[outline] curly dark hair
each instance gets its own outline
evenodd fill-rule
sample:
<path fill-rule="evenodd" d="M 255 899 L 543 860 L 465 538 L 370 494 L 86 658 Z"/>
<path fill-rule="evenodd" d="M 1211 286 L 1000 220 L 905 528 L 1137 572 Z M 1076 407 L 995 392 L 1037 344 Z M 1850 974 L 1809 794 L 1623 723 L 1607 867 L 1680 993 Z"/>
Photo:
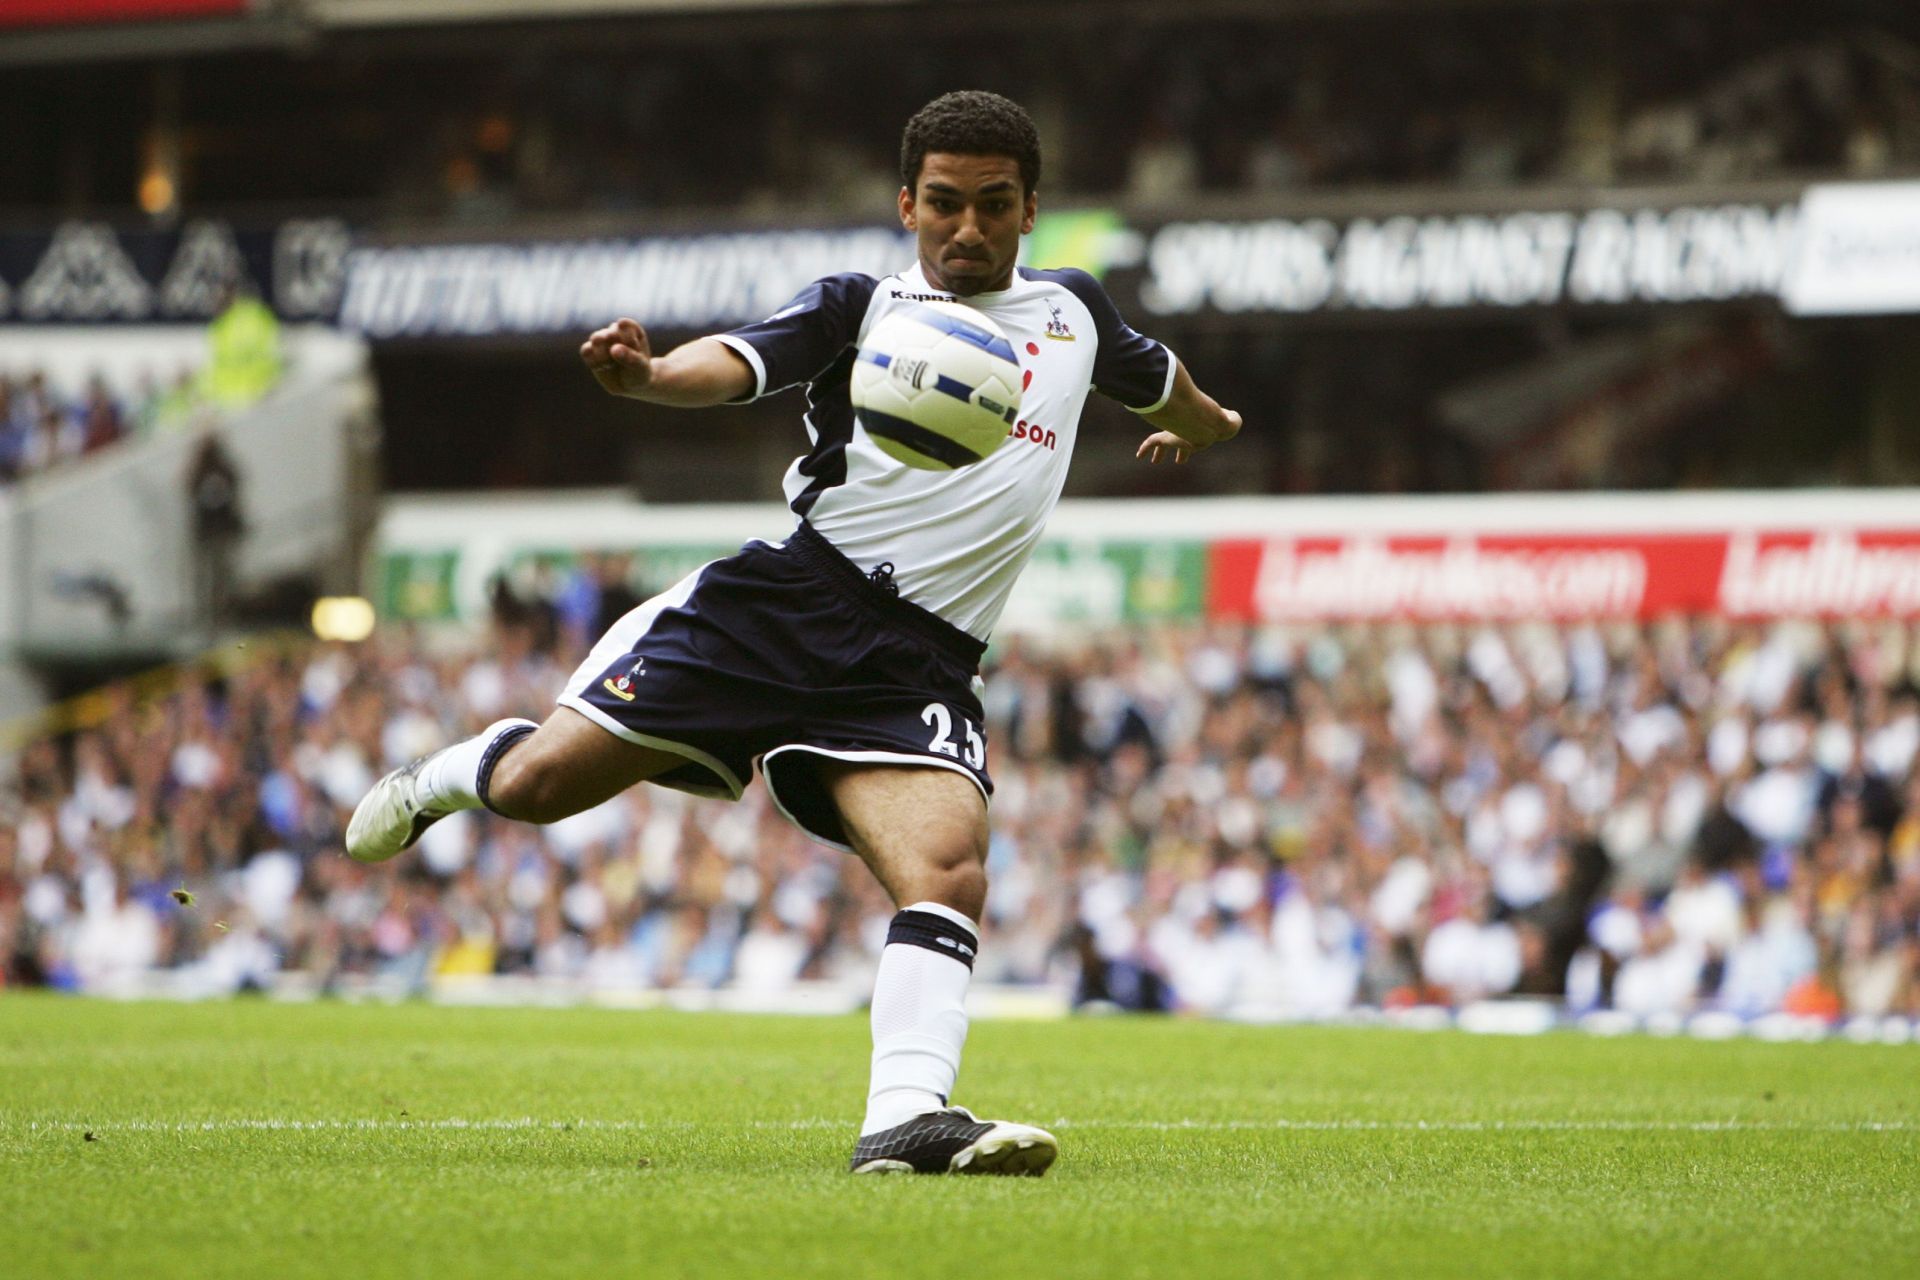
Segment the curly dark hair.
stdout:
<path fill-rule="evenodd" d="M 930 152 L 1009 157 L 1018 163 L 1025 194 L 1035 192 L 1041 174 L 1041 157 L 1038 133 L 1028 113 L 1014 101 L 989 91 L 963 90 L 945 94 L 924 106 L 906 124 L 901 143 L 901 177 L 906 188 L 915 190 L 924 158 Z"/>

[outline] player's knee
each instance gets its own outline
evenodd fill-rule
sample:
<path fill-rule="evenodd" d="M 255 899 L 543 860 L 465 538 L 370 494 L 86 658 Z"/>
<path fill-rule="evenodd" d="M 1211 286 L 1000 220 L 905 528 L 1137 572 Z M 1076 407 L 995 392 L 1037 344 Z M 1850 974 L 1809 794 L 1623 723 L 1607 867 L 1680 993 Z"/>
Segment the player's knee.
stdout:
<path fill-rule="evenodd" d="M 985 868 L 978 861 L 955 869 L 951 887 L 952 901 L 971 918 L 977 921 L 983 913 L 988 884 Z"/>
<path fill-rule="evenodd" d="M 961 911 L 973 919 L 978 920 L 984 907 L 988 881 L 982 858 L 958 851 L 951 856 L 936 859 L 926 869 L 927 897 Z"/>

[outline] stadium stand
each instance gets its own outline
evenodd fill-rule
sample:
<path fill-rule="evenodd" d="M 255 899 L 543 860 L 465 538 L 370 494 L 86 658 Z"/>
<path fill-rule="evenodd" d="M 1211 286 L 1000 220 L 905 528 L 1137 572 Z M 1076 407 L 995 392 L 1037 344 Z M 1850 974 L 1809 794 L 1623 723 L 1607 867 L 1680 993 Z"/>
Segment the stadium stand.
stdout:
<path fill-rule="evenodd" d="M 1920 1016 L 1920 630 L 1904 624 L 1751 626 L 1680 618 L 1654 625 L 1286 629 L 1209 626 L 1092 635 L 1057 648 L 1008 645 L 990 671 L 989 724 L 999 775 L 984 976 L 1013 983 L 1074 982 L 1079 1002 L 1288 1017 L 1532 993 L 1581 1012 Z M 777 992 L 802 979 L 857 980 L 874 962 L 888 907 L 851 861 L 801 839 L 756 792 L 734 807 L 646 788 L 544 830 L 464 814 L 430 831 L 417 863 L 396 876 L 336 856 L 344 817 L 377 773 L 503 714 L 538 714 L 569 667 L 570 628 L 552 604 L 503 596 L 485 645 L 444 650 L 398 632 L 358 648 L 301 643 L 222 673 L 184 671 L 172 690 L 146 698 L 125 682 L 101 690 L 77 733 L 26 747 L 0 843 L 0 913 L 14 942 L 8 980 L 110 992 L 154 966 L 205 992 L 271 985 L 283 965 L 335 990 L 375 977 L 399 991 L 458 974 L 529 974 L 573 994 L 679 985 Z M 189 912 L 169 897 L 187 882 L 210 887 Z"/>
<path fill-rule="evenodd" d="M 486 524 L 482 490 L 615 490 L 656 503 L 766 499 L 800 439 L 791 401 L 710 412 L 694 434 L 599 394 L 571 360 L 585 294 L 616 280 L 662 344 L 769 313 L 768 277 L 900 253 L 887 222 L 899 121 L 938 90 L 985 81 L 1029 104 L 1047 141 L 1042 265 L 1085 260 L 1130 316 L 1251 413 L 1236 448 L 1149 473 L 1114 444 L 1124 411 L 1091 406 L 1068 497 L 1893 486 L 1920 480 L 1909 177 L 1920 171 L 1920 30 L 1902 5 L 1223 3 L 1049 5 L 1047 41 L 1024 4 L 834 6 L 805 18 L 726 3 L 628 21 L 420 2 L 356 24 L 351 3 L 304 0 L 148 48 L 156 30 L 9 33 L 0 114 L 29 123 L 0 155 L 0 312 L 18 332 L 199 330 L 234 285 L 253 285 L 288 324 L 342 329 L 378 385 L 324 411 L 345 446 L 331 498 L 307 500 L 284 450 L 318 434 L 291 404 L 247 473 L 250 532 L 233 550 L 253 592 L 296 579 L 382 595 L 358 566 L 376 497 L 432 491 Z M 1074 990 L 1081 1004 L 1285 1016 L 1537 996 L 1566 1012 L 1920 1015 L 1920 642 L 1910 605 L 1830 620 L 1351 624 L 1130 623 L 1002 642 L 989 683 L 998 795 L 984 978 Z M 411 991 L 461 975 L 528 975 L 571 992 L 863 985 L 887 908 L 863 874 L 789 830 L 757 791 L 731 809 L 646 789 L 541 832 L 473 815 L 440 823 L 397 876 L 337 857 L 346 810 L 379 772 L 503 714 L 542 714 L 628 571 L 549 568 L 538 592 L 500 592 L 488 630 L 461 629 L 453 599 L 482 580 L 446 546 L 416 547 L 414 589 L 445 624 L 411 630 L 382 597 L 383 629 L 362 646 L 279 643 L 132 683 L 115 664 L 174 656 L 221 630 L 185 591 L 144 611 L 138 652 L 94 598 L 40 600 L 31 660 L 92 658 L 61 680 L 106 681 L 10 758 L 0 841 L 0 937 L 9 981 L 111 991 L 157 972 L 187 992 L 282 984 Z M 11 479 L 197 415 L 204 380 L 157 369 L 150 387 L 98 389 L 22 366 L 0 381 L 0 473 Z M 92 582 L 94 567 L 0 583 L 0 625 L 51 582 Z M 94 510 L 137 505 L 82 495 L 40 549 L 74 546 Z M 129 589 L 188 577 L 184 552 L 134 570 L 112 553 Z M 287 530 L 262 552 L 274 480 Z M 614 551 L 573 537 L 528 552 Z M 118 545 L 166 543 L 134 520 Z M 874 74 L 838 70 L 855 44 Z"/>
<path fill-rule="evenodd" d="M 889 182 L 889 130 L 936 86 L 988 80 L 1037 104 L 1055 141 L 1048 194 L 1182 203 L 1209 196 L 1398 185 L 1506 186 L 1608 180 L 1719 182 L 1783 175 L 1876 176 L 1920 164 L 1920 81 L 1912 35 L 1896 20 L 1850 24 L 1798 7 L 1767 7 L 1728 23 L 1724 4 L 1592 5 L 1576 20 L 1500 8 L 1389 5 L 1334 17 L 1275 6 L 1262 18 L 1162 11 L 1077 42 L 1010 41 L 1031 19 L 1019 5 L 972 5 L 962 20 L 934 13 L 842 15 L 845 33 L 897 74 L 853 80 L 835 73 L 836 43 L 740 23 L 549 23 L 445 42 L 332 35 L 341 56 L 315 58 L 273 51 L 209 64 L 175 89 L 175 127 L 198 144 L 177 196 L 199 211 L 288 203 L 351 210 L 383 221 L 482 226 L 564 214 L 800 208 L 864 212 Z M 83 85 L 29 67 L 0 102 L 59 110 L 102 151 L 153 91 L 140 75 L 109 73 Z M 58 147 L 75 145 L 74 134 L 31 140 L 12 157 L 6 204 L 57 208 Z M 1065 31 L 1100 24 L 1099 4 L 1056 5 L 1049 18 Z M 290 153 L 280 141 L 293 134 L 310 144 Z"/>

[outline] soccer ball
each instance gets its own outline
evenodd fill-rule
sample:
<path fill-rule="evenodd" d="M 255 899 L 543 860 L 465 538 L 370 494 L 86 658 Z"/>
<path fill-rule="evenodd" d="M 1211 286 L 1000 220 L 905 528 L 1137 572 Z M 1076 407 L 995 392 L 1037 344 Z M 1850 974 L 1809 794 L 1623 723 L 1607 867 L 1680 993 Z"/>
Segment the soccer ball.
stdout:
<path fill-rule="evenodd" d="M 850 398 L 862 425 L 882 452 L 911 467 L 928 470 L 949 470 L 980 461 L 1004 443 L 1017 419 L 1022 389 L 1021 371 L 1011 344 L 995 323 L 974 309 L 948 302 L 915 302 L 890 311 L 872 327 L 859 350 L 850 378 Z"/>

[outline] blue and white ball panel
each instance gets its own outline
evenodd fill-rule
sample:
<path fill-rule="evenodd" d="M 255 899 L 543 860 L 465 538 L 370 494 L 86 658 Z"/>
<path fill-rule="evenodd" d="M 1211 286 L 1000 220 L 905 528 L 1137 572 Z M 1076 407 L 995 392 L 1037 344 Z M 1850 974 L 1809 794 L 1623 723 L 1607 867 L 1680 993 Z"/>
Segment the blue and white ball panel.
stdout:
<path fill-rule="evenodd" d="M 870 407 L 864 407 L 858 410 L 860 422 L 888 454 L 907 465 L 927 470 L 951 470 L 977 463 L 987 456 L 905 417 Z"/>
<path fill-rule="evenodd" d="M 889 311 L 865 331 L 850 377 L 850 399 L 862 426 L 883 453 L 908 466 L 926 470 L 944 470 L 976 464 L 1004 444 L 1018 419 L 1022 374 L 1011 345 L 990 320 L 957 304 L 911 302 Z"/>
<path fill-rule="evenodd" d="M 942 395 L 962 405 L 975 406 L 1000 418 L 1009 433 L 1017 418 L 1017 407 L 996 401 L 992 393 L 1000 388 L 993 383 L 984 391 L 933 369 L 925 358 L 893 355 L 869 348 L 860 352 L 857 361 L 891 372 L 897 381 Z M 980 461 L 984 454 L 905 417 L 886 412 L 869 402 L 858 408 L 859 419 L 871 434 L 882 436 L 950 469 Z"/>
<path fill-rule="evenodd" d="M 976 390 L 960 380 L 933 371 L 922 360 L 918 369 L 896 374 L 917 386 L 924 382 L 934 390 L 962 402 L 971 402 Z M 899 361 L 884 352 L 865 350 L 856 358 L 882 369 L 895 370 L 911 362 Z M 1012 408 L 995 408 L 1011 426 L 1016 411 Z"/>
<path fill-rule="evenodd" d="M 950 304 L 917 303 L 901 308 L 896 314 L 907 315 L 930 328 L 974 345 L 987 354 L 1016 365 L 1018 361 L 1012 345 L 1004 335 L 964 316 L 954 313 L 958 309 Z"/>

